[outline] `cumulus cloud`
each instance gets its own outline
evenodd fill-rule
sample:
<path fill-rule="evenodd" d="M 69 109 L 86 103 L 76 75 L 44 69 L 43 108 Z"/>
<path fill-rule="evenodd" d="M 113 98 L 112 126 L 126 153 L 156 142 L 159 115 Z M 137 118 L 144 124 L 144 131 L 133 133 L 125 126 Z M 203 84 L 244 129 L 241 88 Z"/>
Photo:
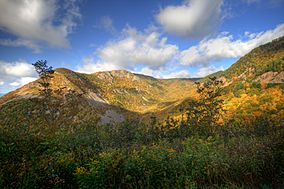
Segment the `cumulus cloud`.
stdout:
<path fill-rule="evenodd" d="M 139 71 L 135 71 L 133 72 L 145 75 L 152 76 L 156 78 L 164 79 L 175 78 L 189 78 L 190 76 L 190 72 L 187 70 L 180 70 L 175 66 L 173 67 L 168 67 L 157 69 L 152 69 L 148 67 L 144 67 Z"/>
<path fill-rule="evenodd" d="M 162 73 L 161 78 L 189 78 L 190 76 L 190 74 L 188 70 L 181 70 L 179 71 L 175 71 L 167 74 L 163 74 Z"/>
<path fill-rule="evenodd" d="M 80 65 L 77 67 L 77 71 L 79 72 L 86 73 L 92 73 L 100 71 L 107 71 L 114 70 L 125 69 L 118 65 L 111 63 L 106 63 L 99 61 L 96 62 L 93 57 L 87 57 L 83 59 L 82 65 Z"/>
<path fill-rule="evenodd" d="M 222 67 L 208 66 L 206 67 L 202 67 L 192 76 L 196 78 L 201 78 L 213 73 L 220 71 L 222 71 L 225 69 L 221 66 Z"/>
<path fill-rule="evenodd" d="M 223 33 L 214 38 L 202 40 L 198 45 L 189 48 L 181 52 L 180 57 L 180 61 L 182 65 L 207 65 L 210 61 L 214 61 L 219 60 L 226 58 L 236 58 L 244 55 L 253 49 L 261 45 L 271 41 L 284 35 L 284 24 L 280 24 L 275 29 L 264 31 L 266 32 L 252 33 L 246 32 L 243 37 L 243 39 L 234 39 L 233 36 L 227 33 Z"/>
<path fill-rule="evenodd" d="M 179 48 L 175 45 L 167 43 L 167 38 L 163 38 L 160 33 L 159 34 L 155 28 L 148 29 L 142 32 L 136 30 L 135 28 L 127 27 L 123 30 L 122 35 L 116 40 L 110 41 L 103 46 L 99 48 L 90 56 L 85 58 L 82 64 L 77 66 L 77 71 L 87 73 L 102 71 L 124 69 L 134 72 L 161 78 L 190 77 L 203 77 L 207 75 L 223 69 L 223 67 L 215 67 L 213 62 L 228 58 L 236 58 L 244 55 L 257 46 L 264 44 L 284 35 L 284 24 L 282 24 L 273 29 L 257 33 L 246 32 L 236 40 L 229 32 L 224 32 L 213 38 L 206 38 L 196 45 L 192 46 L 185 50 L 179 52 Z M 191 67 L 196 67 L 200 69 L 195 73 L 190 73 Z"/>
<path fill-rule="evenodd" d="M 39 45 L 38 45 L 32 41 L 23 39 L 18 39 L 14 40 L 8 39 L 0 39 L 0 45 L 14 47 L 22 47 L 20 46 L 26 47 L 32 49 L 34 53 L 38 53 L 41 52 Z"/>
<path fill-rule="evenodd" d="M 12 34 L 19 39 L 15 41 L 8 39 L 1 39 L 0 44 L 8 46 L 25 46 L 34 50 L 38 51 L 38 43 L 44 43 L 49 45 L 52 47 L 66 48 L 69 47 L 69 42 L 67 38 L 68 35 L 76 25 L 75 18 L 80 17 L 78 6 L 76 6 L 75 0 L 68 1 L 64 1 L 62 7 L 60 7 L 58 1 L 54 0 L 27 0 L 23 1 L 13 0 L 0 0 L 0 29 L 7 32 Z M 62 14 L 58 15 L 59 9 Z"/>
<path fill-rule="evenodd" d="M 215 30 L 219 23 L 221 18 L 221 9 L 223 0 L 187 0 L 182 5 L 174 6 L 168 6 L 161 10 L 156 16 L 157 20 L 166 31 L 177 35 L 182 36 L 196 38 L 203 37 L 209 34 Z"/>
<path fill-rule="evenodd" d="M 7 92 L 28 83 L 37 79 L 37 75 L 32 65 L 26 62 L 22 61 L 10 62 L 0 61 L 0 93 L 5 92 Z"/>
<path fill-rule="evenodd" d="M 127 27 L 123 30 L 122 34 L 118 40 L 111 41 L 107 43 L 102 47 L 97 49 L 94 54 L 98 57 L 98 60 L 94 61 L 92 56 L 86 59 L 85 58 L 82 66 L 78 67 L 78 71 L 83 72 L 89 73 L 99 71 L 111 70 L 116 69 L 123 69 L 134 70 L 135 67 L 139 65 L 144 66 L 151 68 L 159 68 L 172 61 L 177 54 L 179 48 L 175 45 L 169 44 L 167 42 L 167 38 L 162 37 L 159 33 L 155 31 L 147 30 L 144 32 L 140 32 L 131 27 Z"/>

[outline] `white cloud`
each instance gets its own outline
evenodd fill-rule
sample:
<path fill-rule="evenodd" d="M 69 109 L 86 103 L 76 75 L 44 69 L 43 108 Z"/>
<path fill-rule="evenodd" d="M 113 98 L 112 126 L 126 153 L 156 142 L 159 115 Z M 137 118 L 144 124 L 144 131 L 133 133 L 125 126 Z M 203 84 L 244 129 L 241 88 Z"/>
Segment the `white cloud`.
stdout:
<path fill-rule="evenodd" d="M 0 93 L 5 92 L 9 92 L 7 91 L 13 90 L 17 87 L 19 87 L 37 79 L 37 74 L 32 65 L 26 62 L 21 61 L 13 62 L 8 62 L 0 61 Z"/>
<path fill-rule="evenodd" d="M 221 66 L 222 67 L 209 66 L 207 67 L 203 67 L 198 70 L 196 74 L 193 75 L 193 77 L 197 78 L 201 78 L 213 73 L 217 72 L 218 71 L 224 70 L 225 69 Z"/>
<path fill-rule="evenodd" d="M 33 81 L 37 79 L 36 77 L 21 77 L 23 78 L 19 78 L 21 79 L 19 80 L 22 86 L 23 85 Z"/>
<path fill-rule="evenodd" d="M 149 68 L 150 67 L 145 67 L 140 70 L 141 71 L 135 72 L 137 73 L 149 76 L 156 76 L 157 75 L 154 70 Z"/>
<path fill-rule="evenodd" d="M 84 59 L 83 65 L 78 67 L 78 71 L 87 73 L 99 71 L 103 71 L 117 69 L 124 69 L 133 70 L 138 65 L 144 66 L 157 69 L 172 61 L 177 54 L 179 48 L 175 45 L 167 44 L 167 38 L 162 38 L 158 32 L 150 30 L 146 30 L 145 32 L 139 32 L 134 28 L 128 27 L 123 30 L 122 34 L 118 40 L 108 42 L 102 47 L 97 49 L 95 53 L 98 57 L 98 61 L 94 61 L 92 57 Z"/>
<path fill-rule="evenodd" d="M 235 39 L 227 32 L 223 32 L 215 38 L 207 39 L 209 38 L 203 40 L 196 45 L 182 51 L 179 51 L 178 46 L 167 43 L 167 38 L 162 38 L 155 28 L 148 29 L 143 32 L 140 32 L 133 28 L 128 27 L 123 31 L 121 36 L 117 39 L 106 43 L 103 47 L 97 48 L 95 52 L 90 56 L 85 58 L 82 65 L 78 65 L 77 70 L 80 72 L 91 73 L 99 71 L 103 71 L 125 69 L 134 72 L 152 76 L 158 78 L 192 77 L 203 77 L 207 75 L 224 69 L 221 67 L 216 67 L 212 64 L 213 62 L 227 58 L 236 58 L 244 55 L 254 48 L 260 45 L 271 41 L 274 39 L 284 35 L 284 24 L 278 26 L 274 29 L 257 33 L 246 32 L 239 39 Z M 189 72 L 191 66 L 199 68 L 199 70 L 194 74 Z"/>
<path fill-rule="evenodd" d="M 166 74 L 162 75 L 161 78 L 189 78 L 190 76 L 190 75 L 189 71 L 185 70 L 179 70 L 181 71 L 176 71 Z"/>
<path fill-rule="evenodd" d="M 39 45 L 38 45 L 34 42 L 29 40 L 21 39 L 12 40 L 10 39 L 0 39 L 0 45 L 14 47 L 22 47 L 20 46 L 26 47 L 32 49 L 34 53 L 37 53 L 41 52 Z"/>
<path fill-rule="evenodd" d="M 111 63 L 109 64 L 101 62 L 95 62 L 93 58 L 91 57 L 87 57 L 83 59 L 83 64 L 77 67 L 77 71 L 79 72 L 86 73 L 92 73 L 100 71 L 106 71 L 115 70 L 124 69 L 119 66 L 120 65 L 111 64 Z"/>
<path fill-rule="evenodd" d="M 275 29 L 257 33 L 252 33 L 246 32 L 243 36 L 247 39 L 239 39 L 235 40 L 232 35 L 230 35 L 227 33 L 223 33 L 215 38 L 207 39 L 201 41 L 198 45 L 190 47 L 186 50 L 182 51 L 180 57 L 180 61 L 182 65 L 195 65 L 199 64 L 204 65 L 208 64 L 210 61 L 219 60 L 226 58 L 234 58 L 239 57 L 244 55 L 253 49 L 263 44 L 264 44 L 284 35 L 284 24 L 280 24 Z"/>
<path fill-rule="evenodd" d="M 213 32 L 219 24 L 221 17 L 220 18 L 223 0 L 187 0 L 184 4 L 177 6 L 168 6 L 161 10 L 156 17 L 157 20 L 167 32 L 173 33 L 177 35 L 196 38 L 203 37 Z"/>
<path fill-rule="evenodd" d="M 173 78 L 189 78 L 190 76 L 190 72 L 187 70 L 181 70 L 176 66 L 167 66 L 169 67 L 165 67 L 157 69 L 152 69 L 148 67 L 143 67 L 141 70 L 137 71 L 137 70 L 133 72 L 136 73 L 151 76 L 152 76 L 156 78 L 166 79 Z"/>
<path fill-rule="evenodd" d="M 17 37 L 16 44 L 12 44 L 13 40 L 4 40 L 2 39 L 0 44 L 8 46 L 25 46 L 34 50 L 38 50 L 38 46 L 41 42 L 49 45 L 53 47 L 65 48 L 69 47 L 69 42 L 67 38 L 68 35 L 76 25 L 74 19 L 80 17 L 80 14 L 78 8 L 75 4 L 75 0 L 69 1 L 63 1 L 64 7 L 59 7 L 58 1 L 54 0 L 27 0 L 23 1 L 13 0 L 0 0 L 0 29 L 10 33 Z M 60 12 L 64 14 L 61 16 L 56 13 Z"/>
<path fill-rule="evenodd" d="M 20 85 L 20 83 L 15 81 L 16 82 L 13 82 L 8 85 L 13 86 L 15 87 Z"/>
<path fill-rule="evenodd" d="M 0 64 L 1 68 L 4 73 L 2 74 L 6 74 L 10 76 L 22 77 L 26 77 L 32 75 L 34 75 L 34 67 L 32 65 L 25 62 L 18 62 L 11 64 L 1 62 Z"/>
<path fill-rule="evenodd" d="M 17 80 L 11 83 L 9 83 L 10 86 L 19 87 L 24 85 L 37 79 L 36 77 L 22 77 L 18 79 L 15 79 Z"/>

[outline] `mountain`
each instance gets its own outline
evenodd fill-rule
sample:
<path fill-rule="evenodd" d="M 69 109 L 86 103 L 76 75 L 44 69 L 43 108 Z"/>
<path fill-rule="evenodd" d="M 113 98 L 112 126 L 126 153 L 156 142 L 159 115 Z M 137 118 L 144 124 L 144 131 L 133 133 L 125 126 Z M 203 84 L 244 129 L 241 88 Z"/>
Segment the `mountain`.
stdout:
<path fill-rule="evenodd" d="M 123 70 L 118 70 L 85 74 L 76 72 L 63 68 L 57 68 L 50 81 L 50 87 L 52 90 L 52 99 L 47 101 L 54 111 L 53 119 L 59 124 L 73 124 L 89 122 L 96 122 L 100 124 L 117 123 L 132 119 L 148 120 L 153 114 L 161 120 L 171 114 L 180 114 L 179 110 L 183 107 L 187 105 L 187 101 L 198 98 L 194 83 L 197 79 L 157 79 L 146 75 L 136 74 Z M 271 42 L 254 49 L 249 53 L 240 59 L 226 70 L 212 74 L 198 81 L 203 82 L 210 77 L 214 76 L 224 81 L 224 93 L 222 98 L 225 100 L 225 106 L 229 112 L 226 116 L 237 112 L 234 107 L 238 106 L 242 111 L 240 117 L 243 116 L 244 110 L 250 109 L 245 105 L 246 100 L 238 101 L 242 97 L 249 99 L 258 94 L 259 98 L 268 98 L 271 92 L 271 87 L 278 92 L 278 98 L 282 98 L 283 94 L 284 64 L 284 36 Z M 3 125 L 12 124 L 32 123 L 35 124 L 43 124 L 45 115 L 51 113 L 47 111 L 43 113 L 39 111 L 42 105 L 37 101 L 44 101 L 40 95 L 39 85 L 40 79 L 39 79 L 5 95 L 0 98 L 0 117 Z M 251 113 L 259 111 L 255 108 Z M 262 104 L 266 103 L 264 99 Z"/>
<path fill-rule="evenodd" d="M 185 99 L 189 97 L 195 97 L 196 94 L 194 88 L 193 81 L 189 79 L 157 79 L 152 77 L 139 74 L 134 74 L 124 70 L 119 70 L 104 72 L 99 72 L 92 74 L 85 74 L 79 73 L 63 68 L 57 68 L 50 81 L 50 88 L 53 90 L 52 95 L 54 99 L 50 101 L 50 106 L 54 107 L 57 122 L 62 123 L 82 123 L 92 121 L 98 122 L 102 124 L 121 122 L 130 118 L 137 118 L 140 114 L 162 110 L 180 103 Z M 40 105 L 36 101 L 36 99 L 41 99 L 40 94 L 39 79 L 7 94 L 0 98 L 1 109 L 0 118 L 4 119 L 4 124 L 15 124 L 19 119 L 25 122 L 29 121 L 31 114 L 35 123 L 42 124 L 43 117 L 38 110 Z"/>
<path fill-rule="evenodd" d="M 190 96 L 194 96 L 193 83 L 194 83 L 191 79 L 186 80 L 182 79 L 158 79 L 148 76 L 138 74 L 134 74 L 124 70 L 115 70 L 117 71 L 104 72 L 100 72 L 88 75 L 86 74 L 83 76 L 96 85 L 98 89 L 98 93 L 110 104 L 112 104 L 134 112 L 144 113 L 146 112 L 160 110 L 177 103 L 181 101 Z"/>

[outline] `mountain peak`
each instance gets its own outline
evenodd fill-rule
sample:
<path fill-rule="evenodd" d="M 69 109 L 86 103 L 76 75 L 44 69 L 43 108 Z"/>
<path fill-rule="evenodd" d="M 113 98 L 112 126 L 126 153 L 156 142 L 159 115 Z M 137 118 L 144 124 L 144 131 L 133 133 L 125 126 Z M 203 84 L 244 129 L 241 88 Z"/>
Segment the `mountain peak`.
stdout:
<path fill-rule="evenodd" d="M 114 79 L 122 79 L 124 78 L 134 80 L 138 80 L 139 78 L 134 74 L 126 70 L 113 70 L 111 71 L 103 71 L 94 73 L 93 75 L 97 76 L 98 78 L 104 80 L 108 80 L 110 81 Z"/>
<path fill-rule="evenodd" d="M 53 70 L 58 73 L 64 74 L 75 73 L 73 71 L 66 68 L 57 68 Z"/>

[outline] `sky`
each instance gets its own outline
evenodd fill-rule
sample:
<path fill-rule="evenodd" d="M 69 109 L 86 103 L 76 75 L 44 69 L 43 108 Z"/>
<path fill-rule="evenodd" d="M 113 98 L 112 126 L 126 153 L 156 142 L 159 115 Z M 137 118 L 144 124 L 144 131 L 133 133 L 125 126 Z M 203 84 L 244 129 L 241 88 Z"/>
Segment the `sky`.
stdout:
<path fill-rule="evenodd" d="M 32 64 L 39 60 L 47 60 L 48 64 L 56 68 L 63 67 L 83 73 L 93 73 L 98 71 L 117 70 L 124 69 L 132 72 L 144 74 L 160 78 L 184 78 L 203 77 L 214 72 L 226 69 L 241 57 L 256 47 L 284 35 L 284 0 L 171 0 L 32 0 L 0 0 L 0 93 L 6 93 L 36 79 L 37 75 Z"/>

